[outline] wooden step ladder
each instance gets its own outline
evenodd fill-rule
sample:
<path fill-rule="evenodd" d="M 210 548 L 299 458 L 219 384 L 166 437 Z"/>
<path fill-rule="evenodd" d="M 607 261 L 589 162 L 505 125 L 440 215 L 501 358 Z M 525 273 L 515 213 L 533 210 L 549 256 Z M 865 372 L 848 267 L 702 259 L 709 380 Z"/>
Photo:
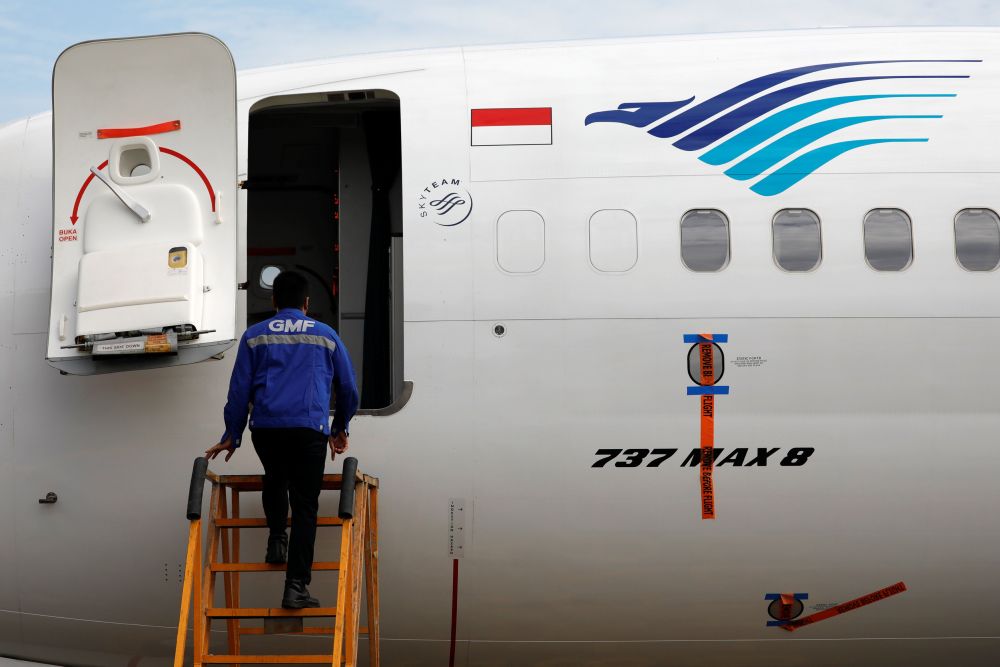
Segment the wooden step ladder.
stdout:
<path fill-rule="evenodd" d="M 324 475 L 321 489 L 341 491 L 338 517 L 318 517 L 318 527 L 341 526 L 340 561 L 314 563 L 313 571 L 338 571 L 336 606 L 291 610 L 279 608 L 248 608 L 240 606 L 240 574 L 284 570 L 287 566 L 240 561 L 240 530 L 267 528 L 265 519 L 240 517 L 240 494 L 262 491 L 262 475 L 218 475 L 208 470 L 208 459 L 196 458 L 189 493 L 187 517 L 190 524 L 174 661 L 174 667 L 183 667 L 185 656 L 189 617 L 193 607 L 193 665 L 294 664 L 356 665 L 360 634 L 368 634 L 370 667 L 379 667 L 379 618 L 377 508 L 378 479 L 357 472 L 357 459 L 345 458 L 342 475 Z M 242 655 L 241 636 L 267 634 L 333 635 L 333 646 L 327 655 Z M 213 621 L 225 621 L 227 628 L 227 654 L 210 654 L 210 635 Z M 202 552 L 202 499 L 206 479 L 212 484 L 207 530 L 208 547 Z M 215 607 L 216 577 L 222 575 L 225 607 Z M 363 585 L 366 596 L 367 628 L 359 627 Z M 305 626 L 304 619 L 333 618 L 332 626 Z M 330 591 L 316 591 L 321 599 L 328 599 Z M 263 624 L 243 625 L 258 618 Z"/>

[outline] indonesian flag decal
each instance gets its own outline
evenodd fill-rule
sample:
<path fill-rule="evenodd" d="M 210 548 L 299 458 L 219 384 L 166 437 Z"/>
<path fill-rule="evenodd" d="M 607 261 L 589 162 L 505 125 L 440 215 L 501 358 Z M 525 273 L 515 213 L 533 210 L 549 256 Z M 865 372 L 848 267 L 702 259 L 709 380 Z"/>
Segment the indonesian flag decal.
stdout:
<path fill-rule="evenodd" d="M 552 145 L 552 107 L 539 108 L 497 108 L 471 109 L 471 146 L 538 145 Z"/>

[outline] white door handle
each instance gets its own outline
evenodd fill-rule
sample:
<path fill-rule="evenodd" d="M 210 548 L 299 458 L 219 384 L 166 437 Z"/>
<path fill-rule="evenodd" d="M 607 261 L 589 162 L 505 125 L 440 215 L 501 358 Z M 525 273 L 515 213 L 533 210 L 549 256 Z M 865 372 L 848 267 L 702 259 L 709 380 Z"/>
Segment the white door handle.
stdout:
<path fill-rule="evenodd" d="M 94 166 L 89 169 L 100 181 L 106 185 L 117 198 L 138 217 L 141 222 L 145 223 L 149 221 L 151 216 L 150 212 L 144 207 L 123 191 L 109 178 Z"/>

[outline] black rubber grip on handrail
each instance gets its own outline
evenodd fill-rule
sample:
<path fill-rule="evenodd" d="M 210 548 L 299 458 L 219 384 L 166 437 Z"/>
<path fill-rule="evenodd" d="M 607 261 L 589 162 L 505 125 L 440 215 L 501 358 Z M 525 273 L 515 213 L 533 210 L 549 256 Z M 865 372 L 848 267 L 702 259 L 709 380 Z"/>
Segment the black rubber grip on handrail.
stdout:
<path fill-rule="evenodd" d="M 345 520 L 353 518 L 353 514 L 355 494 L 355 481 L 358 464 L 357 458 L 349 457 L 344 460 L 342 475 L 342 484 L 341 488 L 338 515 L 340 519 Z"/>
<path fill-rule="evenodd" d="M 208 466 L 208 459 L 204 457 L 195 458 L 190 484 L 187 506 L 187 519 L 191 521 L 197 520 L 201 518 L 203 494 Z"/>

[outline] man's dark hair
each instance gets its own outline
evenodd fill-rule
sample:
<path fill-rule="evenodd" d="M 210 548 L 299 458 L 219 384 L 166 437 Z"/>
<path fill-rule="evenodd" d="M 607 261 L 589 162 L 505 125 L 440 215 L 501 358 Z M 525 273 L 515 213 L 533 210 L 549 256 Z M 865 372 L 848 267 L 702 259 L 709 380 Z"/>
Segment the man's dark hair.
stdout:
<path fill-rule="evenodd" d="M 293 308 L 302 308 L 308 295 L 308 284 L 305 277 L 294 271 L 288 270 L 280 273 L 273 281 L 273 296 L 275 305 L 278 309 Z"/>

